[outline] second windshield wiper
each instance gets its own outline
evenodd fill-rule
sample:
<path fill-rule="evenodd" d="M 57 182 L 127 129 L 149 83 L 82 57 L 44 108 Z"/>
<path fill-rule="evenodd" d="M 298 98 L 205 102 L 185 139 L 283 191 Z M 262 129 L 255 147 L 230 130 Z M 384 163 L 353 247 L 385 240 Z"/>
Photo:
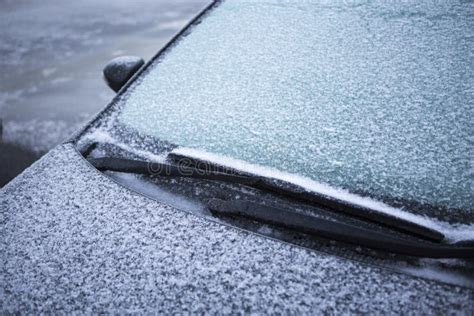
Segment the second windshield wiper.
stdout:
<path fill-rule="evenodd" d="M 363 228 L 353 225 L 293 212 L 280 208 L 272 207 L 241 200 L 226 201 L 217 199 L 213 199 L 208 204 L 210 211 L 216 215 L 243 217 L 265 223 L 316 236 L 369 248 L 376 249 L 398 254 L 420 257 L 433 258 L 474 258 L 474 247 L 464 247 L 452 245 L 443 245 L 403 239 L 397 236 Z"/>
<path fill-rule="evenodd" d="M 241 184 L 301 201 L 315 206 L 324 207 L 350 216 L 364 219 L 376 223 L 381 224 L 390 228 L 417 236 L 431 241 L 440 242 L 444 239 L 444 235 L 438 231 L 404 219 L 361 206 L 352 204 L 313 192 L 310 192 L 293 185 L 284 186 L 275 182 L 275 179 L 245 174 L 245 175 L 229 172 L 213 171 L 208 168 L 199 168 L 191 166 L 181 165 L 175 165 L 164 163 L 154 163 L 146 161 L 121 158 L 107 157 L 102 158 L 90 158 L 86 159 L 98 170 L 104 170 L 170 177 L 186 177 L 220 181 L 230 183 Z"/>

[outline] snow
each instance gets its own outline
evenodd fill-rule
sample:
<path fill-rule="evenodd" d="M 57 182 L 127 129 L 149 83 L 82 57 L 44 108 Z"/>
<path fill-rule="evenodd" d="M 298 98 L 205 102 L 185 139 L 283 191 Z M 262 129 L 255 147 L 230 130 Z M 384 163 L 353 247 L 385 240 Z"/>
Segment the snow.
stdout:
<path fill-rule="evenodd" d="M 473 205 L 474 197 L 472 172 L 474 99 L 472 63 L 473 42 L 471 4 L 459 1 L 436 3 L 432 1 L 407 2 L 309 1 L 264 1 L 229 0 L 224 2 L 158 61 L 141 81 L 132 87 L 122 106 L 123 110 L 118 123 L 181 146 L 190 147 L 303 176 L 328 185 L 386 201 L 391 199 L 396 207 L 414 202 L 423 214 L 449 221 L 469 223 L 474 220 Z"/>
<path fill-rule="evenodd" d="M 473 154 L 464 134 L 470 134 L 472 78 L 469 72 L 472 43 L 462 35 L 470 31 L 464 3 L 455 1 L 447 3 L 396 3 L 236 1 L 228 0 L 179 44 L 167 58 L 158 61 L 142 82 L 131 87 L 130 99 L 118 100 L 110 112 L 125 105 L 120 121 L 100 122 L 80 137 L 79 143 L 97 141 L 108 142 L 152 161 L 161 161 L 166 156 L 146 150 L 140 143 L 124 143 L 111 131 L 122 123 L 183 146 L 178 150 L 287 180 L 415 220 L 428 220 L 343 190 L 363 184 L 371 190 L 393 188 L 393 195 L 412 195 L 430 203 L 461 206 L 472 201 L 471 183 L 465 168 Z M 307 250 L 202 218 L 202 205 L 178 198 L 133 176 L 114 173 L 105 175 L 92 168 L 74 148 L 77 144 L 68 143 L 56 148 L 0 190 L 0 313 L 233 313 L 274 314 L 355 313 L 474 313 L 473 290 L 430 280 L 445 277 L 445 282 L 472 283 L 472 275 L 460 280 L 435 270 L 421 259 L 421 268 L 405 267 L 405 271 L 423 278 L 377 266 L 378 262 L 363 262 Z M 430 221 L 425 223 L 440 226 L 454 241 L 467 236 L 453 236 L 451 224 Z M 313 157 L 315 164 L 308 166 L 305 157 Z M 350 176 L 344 177 L 338 168 L 346 168 Z M 473 227 L 466 225 L 460 233 L 465 235 Z M 421 77 L 410 76 L 418 69 Z M 306 122 L 318 121 L 317 128 Z M 119 184 L 127 182 L 131 190 Z"/>
<path fill-rule="evenodd" d="M 114 138 L 110 133 L 101 129 L 96 129 L 89 133 L 83 136 L 80 143 L 94 143 L 94 142 L 114 145 L 128 152 L 132 152 L 139 156 L 149 160 L 153 162 L 164 162 L 166 158 L 166 154 L 159 155 L 151 153 L 150 151 L 144 150 L 139 149 Z"/>
<path fill-rule="evenodd" d="M 344 201 L 386 213 L 434 229 L 443 233 L 447 242 L 455 242 L 465 240 L 474 240 L 474 224 L 450 223 L 426 216 L 417 215 L 399 208 L 396 208 L 371 198 L 353 194 L 345 190 L 315 181 L 307 177 L 282 171 L 275 168 L 252 164 L 241 160 L 210 153 L 201 150 L 185 147 L 177 147 L 171 152 L 215 163 L 219 165 L 266 177 L 278 179 L 295 184 L 309 191 L 318 193 Z M 80 144 L 89 144 L 94 142 L 106 144 L 112 144 L 126 151 L 153 162 L 165 162 L 168 152 L 157 154 L 127 144 L 117 139 L 109 132 L 100 128 L 96 128 L 81 137 Z M 132 175 L 126 175 L 118 173 L 114 176 L 118 182 L 126 183 L 130 187 L 153 197 L 177 208 L 192 210 L 196 214 L 202 214 L 202 207 L 194 206 L 184 206 L 184 202 L 178 203 L 180 199 L 174 196 L 177 200 L 173 202 L 172 193 L 162 192 L 154 188 L 149 188 L 149 184 L 136 178 Z"/>
<path fill-rule="evenodd" d="M 472 314 L 473 290 L 418 278 L 347 259 L 303 249 L 216 223 L 162 204 L 123 187 L 91 167 L 69 143 L 56 148 L 11 182 L 0 191 L 0 251 L 2 258 L 0 272 L 0 313 L 161 313 L 234 313 L 240 311 L 257 314 L 266 313 L 300 314 L 305 313 L 407 313 L 415 311 L 426 314 L 454 312 Z"/>
<path fill-rule="evenodd" d="M 464 240 L 474 240 L 474 224 L 466 224 L 458 223 L 454 224 L 438 220 L 425 216 L 417 215 L 401 209 L 392 207 L 382 202 L 370 198 L 357 195 L 341 189 L 335 188 L 323 183 L 317 182 L 309 178 L 289 173 L 273 168 L 251 164 L 247 162 L 228 157 L 222 156 L 191 148 L 183 147 L 178 147 L 171 152 L 173 153 L 215 163 L 228 168 L 239 170 L 260 176 L 278 179 L 297 185 L 309 191 L 318 193 L 357 205 L 385 213 L 432 228 L 443 233 L 446 237 L 446 241 L 453 242 Z"/>
<path fill-rule="evenodd" d="M 112 63 L 118 66 L 130 66 L 140 61 L 140 57 L 134 56 L 118 56 L 120 57 L 116 57 L 109 62 Z"/>

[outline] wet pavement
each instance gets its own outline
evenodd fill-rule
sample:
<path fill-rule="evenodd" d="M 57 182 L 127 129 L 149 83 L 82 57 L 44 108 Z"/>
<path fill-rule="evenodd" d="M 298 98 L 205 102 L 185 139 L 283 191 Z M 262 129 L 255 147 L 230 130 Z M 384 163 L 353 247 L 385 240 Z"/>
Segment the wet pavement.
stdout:
<path fill-rule="evenodd" d="M 0 187 L 43 154 L 72 133 L 108 103 L 115 94 L 102 81 L 102 69 L 110 58 L 122 55 L 136 55 L 148 60 L 209 1 L 199 0 L 158 0 L 122 1 L 90 0 L 78 2 L 54 0 L 40 1 L 0 0 L 0 68 L 0 118 L 3 122 L 3 133 L 0 145 Z"/>

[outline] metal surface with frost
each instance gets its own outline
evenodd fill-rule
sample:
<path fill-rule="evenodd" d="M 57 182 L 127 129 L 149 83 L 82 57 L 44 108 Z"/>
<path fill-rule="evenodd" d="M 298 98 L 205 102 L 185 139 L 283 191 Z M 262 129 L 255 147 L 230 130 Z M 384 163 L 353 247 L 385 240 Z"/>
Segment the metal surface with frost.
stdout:
<path fill-rule="evenodd" d="M 121 186 L 91 167 L 77 152 L 73 144 L 68 143 L 56 148 L 0 191 L 0 312 L 169 312 L 173 311 L 222 313 L 240 311 L 260 313 L 283 312 L 289 313 L 348 312 L 396 313 L 418 311 L 428 313 L 460 311 L 467 314 L 473 314 L 473 290 L 418 278 L 327 254 L 311 251 L 207 220 L 145 197 Z M 94 132 L 103 140 L 113 140 L 116 131 L 107 129 L 115 111 L 130 92 L 151 69 L 151 65 L 181 37 L 187 34 L 191 25 L 207 12 L 211 5 L 150 61 L 146 67 L 129 82 L 105 110 L 74 138 L 79 144 Z M 120 139 L 118 144 L 129 150 L 140 148 L 139 153 L 152 160 L 161 154 L 135 140 Z"/>
<path fill-rule="evenodd" d="M 326 311 L 331 312 L 357 311 L 398 313 L 416 310 L 428 313 L 454 311 L 473 312 L 472 290 L 420 279 L 321 253 L 313 252 L 215 223 L 161 204 L 126 189 L 95 170 L 80 156 L 70 143 L 57 147 L 0 191 L 0 252 L 2 256 L 0 295 L 0 312 L 26 311 L 85 312 L 154 312 L 159 311 L 228 312 L 240 310 L 255 312 L 307 312 Z"/>
<path fill-rule="evenodd" d="M 461 53 L 473 43 L 467 36 L 472 18 L 462 9 L 470 4 L 455 1 L 439 7 L 425 1 L 413 7 L 402 4 L 369 3 L 353 6 L 344 2 L 337 3 L 284 1 L 277 5 L 248 1 L 229 0 L 212 3 L 154 57 L 121 91 L 108 107 L 75 138 L 80 147 L 90 141 L 120 142 L 131 150 L 161 155 L 170 148 L 159 147 L 157 138 L 177 144 L 180 152 L 223 162 L 248 166 L 268 176 L 280 176 L 313 191 L 407 219 L 443 232 L 450 243 L 473 238 L 472 206 L 468 163 L 473 148 L 464 134 L 471 131 L 468 82 L 473 78 L 469 76 L 468 55 Z M 235 27 L 230 16 L 242 22 L 239 29 L 248 36 L 246 41 L 230 36 Z M 286 27 L 278 21 L 289 15 L 294 23 Z M 434 42 L 443 43 L 428 55 L 424 53 Z M 322 80 L 319 75 L 330 72 L 335 78 L 330 81 Z M 446 45 L 452 38 L 459 39 L 460 46 Z M 239 54 L 232 50 L 236 41 L 240 45 Z M 442 72 L 448 80 L 439 80 L 438 71 Z M 276 111 L 275 115 L 264 114 L 269 108 Z M 448 97 L 450 106 L 446 106 L 440 101 Z M 404 40 L 410 39 L 413 30 L 414 38 L 406 46 Z M 421 77 L 407 71 L 418 69 Z M 443 72 L 446 66 L 449 62 L 452 71 Z M 456 33 L 450 32 L 452 27 L 463 31 Z M 313 78 L 323 82 L 315 87 Z M 297 23 L 293 20 L 296 15 L 302 18 Z M 449 59 L 450 51 L 459 52 Z M 407 28 L 397 28 L 402 21 Z M 285 42 L 288 49 L 279 49 Z M 411 76 L 417 84 L 410 85 Z M 436 26 L 430 29 L 427 21 Z M 339 165 L 339 157 L 346 161 Z M 364 28 L 367 22 L 373 28 Z M 308 19 L 314 23 L 301 23 Z"/>

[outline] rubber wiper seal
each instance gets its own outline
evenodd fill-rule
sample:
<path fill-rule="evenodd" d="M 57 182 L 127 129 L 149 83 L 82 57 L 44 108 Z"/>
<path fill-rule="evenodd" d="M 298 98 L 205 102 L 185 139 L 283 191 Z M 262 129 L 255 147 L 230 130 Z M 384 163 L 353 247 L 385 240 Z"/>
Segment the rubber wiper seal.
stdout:
<path fill-rule="evenodd" d="M 371 230 L 348 224 L 307 215 L 242 200 L 238 200 L 226 201 L 217 199 L 213 199 L 208 202 L 208 208 L 214 215 L 223 216 L 233 216 L 242 217 L 268 224 L 278 226 L 312 235 L 355 245 L 403 255 L 428 258 L 464 258 L 462 259 L 474 258 L 474 247 L 451 246 L 408 240 L 389 234 Z"/>
<path fill-rule="evenodd" d="M 256 179 L 251 186 L 257 189 L 278 194 L 286 197 L 292 199 L 315 206 L 326 208 L 333 211 L 375 223 L 431 241 L 438 242 L 442 242 L 445 237 L 442 233 L 432 228 L 415 223 L 393 215 L 362 206 L 350 203 L 330 196 L 307 190 L 297 185 L 282 180 L 262 177 L 238 170 L 222 166 L 212 162 L 171 152 L 168 156 L 172 161 L 178 165 L 182 164 L 190 167 L 201 168 L 207 170 L 213 170 L 245 176 Z"/>
<path fill-rule="evenodd" d="M 308 191 L 296 185 L 279 180 L 257 176 L 250 174 L 234 172 L 227 172 L 223 169 L 207 168 L 199 168 L 192 166 L 178 163 L 174 164 L 151 162 L 140 160 L 134 160 L 125 158 L 107 157 L 100 158 L 90 158 L 86 159 L 98 170 L 105 170 L 150 175 L 155 176 L 178 177 L 185 177 L 209 180 L 223 181 L 223 182 L 246 185 L 264 191 L 273 193 L 309 204 L 315 206 L 324 207 L 337 212 L 354 217 L 386 226 L 386 227 L 417 236 L 431 241 L 440 242 L 444 239 L 444 235 L 440 232 L 425 226 L 396 217 L 386 213 L 381 212 L 343 201 L 324 195 Z"/>

